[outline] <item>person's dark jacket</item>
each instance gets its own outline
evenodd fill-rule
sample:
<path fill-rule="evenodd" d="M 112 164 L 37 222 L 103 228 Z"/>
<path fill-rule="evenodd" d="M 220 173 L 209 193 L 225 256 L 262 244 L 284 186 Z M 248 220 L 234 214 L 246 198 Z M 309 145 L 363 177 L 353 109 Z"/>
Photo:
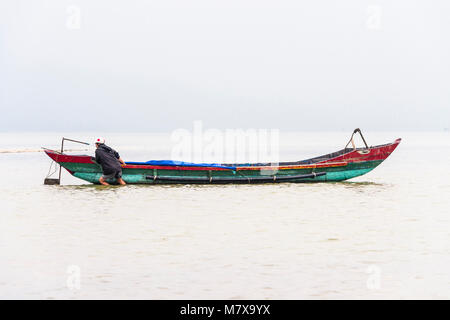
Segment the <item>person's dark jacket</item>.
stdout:
<path fill-rule="evenodd" d="M 121 165 L 118 159 L 120 158 L 119 153 L 107 146 L 101 143 L 95 152 L 95 161 L 101 165 L 103 173 L 107 175 L 121 171 L 122 169 Z"/>

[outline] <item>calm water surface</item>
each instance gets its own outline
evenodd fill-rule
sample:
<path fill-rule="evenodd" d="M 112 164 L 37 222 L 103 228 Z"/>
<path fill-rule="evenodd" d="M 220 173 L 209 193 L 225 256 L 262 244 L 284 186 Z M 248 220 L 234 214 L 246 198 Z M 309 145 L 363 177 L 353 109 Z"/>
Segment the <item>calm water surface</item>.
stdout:
<path fill-rule="evenodd" d="M 45 134 L 0 134 L 1 181 L 0 194 L 0 298 L 55 299 L 108 298 L 182 299 L 303 299 L 368 298 L 450 298 L 450 133 L 370 133 L 365 135 L 370 145 L 389 142 L 401 136 L 404 140 L 387 161 L 367 175 L 344 183 L 217 186 L 145 186 L 107 187 L 87 185 L 64 172 L 62 186 L 46 186 L 42 184 L 51 162 L 43 153 L 1 153 L 6 150 L 38 149 L 42 145 L 56 148 L 63 133 Z M 281 159 L 293 160 L 335 151 L 348 141 L 348 133 L 281 133 Z M 155 134 L 111 134 L 106 137 L 110 145 L 119 150 L 124 160 L 170 159 L 170 140 L 168 136 Z M 67 136 L 91 141 L 95 134 L 73 133 Z"/>

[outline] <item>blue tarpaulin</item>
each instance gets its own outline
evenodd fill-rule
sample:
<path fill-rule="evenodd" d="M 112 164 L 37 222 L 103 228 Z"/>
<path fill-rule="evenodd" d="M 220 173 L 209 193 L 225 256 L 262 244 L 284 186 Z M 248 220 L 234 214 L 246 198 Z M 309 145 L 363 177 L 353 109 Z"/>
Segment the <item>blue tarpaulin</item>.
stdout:
<path fill-rule="evenodd" d="M 135 165 L 147 165 L 168 166 L 177 166 L 198 167 L 211 167 L 222 168 L 231 170 L 235 170 L 236 168 L 237 167 L 229 166 L 225 166 L 218 164 L 195 163 L 181 161 L 165 160 L 149 160 L 151 161 L 143 162 L 126 162 L 126 164 Z"/>

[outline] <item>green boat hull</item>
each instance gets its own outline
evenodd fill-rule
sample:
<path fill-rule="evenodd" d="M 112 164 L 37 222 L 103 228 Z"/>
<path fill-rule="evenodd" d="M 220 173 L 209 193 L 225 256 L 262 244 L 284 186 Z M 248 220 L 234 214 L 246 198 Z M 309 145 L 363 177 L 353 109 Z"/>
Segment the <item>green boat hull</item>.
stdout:
<path fill-rule="evenodd" d="M 196 171 L 184 172 L 180 175 L 180 170 L 161 170 L 155 169 L 151 170 L 143 169 L 128 169 L 124 168 L 122 172 L 123 179 L 129 184 L 155 184 L 182 183 L 175 181 L 164 181 L 156 179 L 149 179 L 149 177 L 161 176 L 174 178 L 179 177 L 190 177 L 197 178 L 202 177 L 206 178 L 217 177 L 260 177 L 261 173 L 255 170 L 239 171 Z M 320 169 L 320 172 L 325 172 L 325 175 L 312 178 L 294 180 L 289 182 L 319 182 L 342 181 L 357 177 L 365 174 L 369 172 L 379 165 L 383 161 L 379 160 L 377 161 L 369 161 L 362 163 L 353 163 L 348 165 L 344 168 L 334 167 Z M 76 177 L 91 183 L 98 183 L 102 173 L 100 166 L 94 167 L 87 165 L 68 163 L 62 163 L 60 164 Z M 284 170 L 277 175 L 284 175 L 290 176 L 311 174 L 318 169 L 293 169 L 291 170 Z M 202 184 L 205 182 L 189 182 L 194 183 Z M 114 180 L 110 180 L 109 183 L 114 183 Z M 276 173 L 271 170 L 271 174 Z"/>

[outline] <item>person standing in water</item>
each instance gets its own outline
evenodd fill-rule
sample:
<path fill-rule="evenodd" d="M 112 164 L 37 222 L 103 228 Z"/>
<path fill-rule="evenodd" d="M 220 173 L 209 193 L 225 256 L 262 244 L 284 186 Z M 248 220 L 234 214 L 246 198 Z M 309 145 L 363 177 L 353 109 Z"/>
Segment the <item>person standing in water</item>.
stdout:
<path fill-rule="evenodd" d="M 122 178 L 122 165 L 125 165 L 125 163 L 120 157 L 119 153 L 105 144 L 105 139 L 100 137 L 95 140 L 96 149 L 95 154 L 95 160 L 102 168 L 103 174 L 98 181 L 103 185 L 110 185 L 106 180 L 111 180 L 115 179 L 121 186 L 126 184 Z"/>

